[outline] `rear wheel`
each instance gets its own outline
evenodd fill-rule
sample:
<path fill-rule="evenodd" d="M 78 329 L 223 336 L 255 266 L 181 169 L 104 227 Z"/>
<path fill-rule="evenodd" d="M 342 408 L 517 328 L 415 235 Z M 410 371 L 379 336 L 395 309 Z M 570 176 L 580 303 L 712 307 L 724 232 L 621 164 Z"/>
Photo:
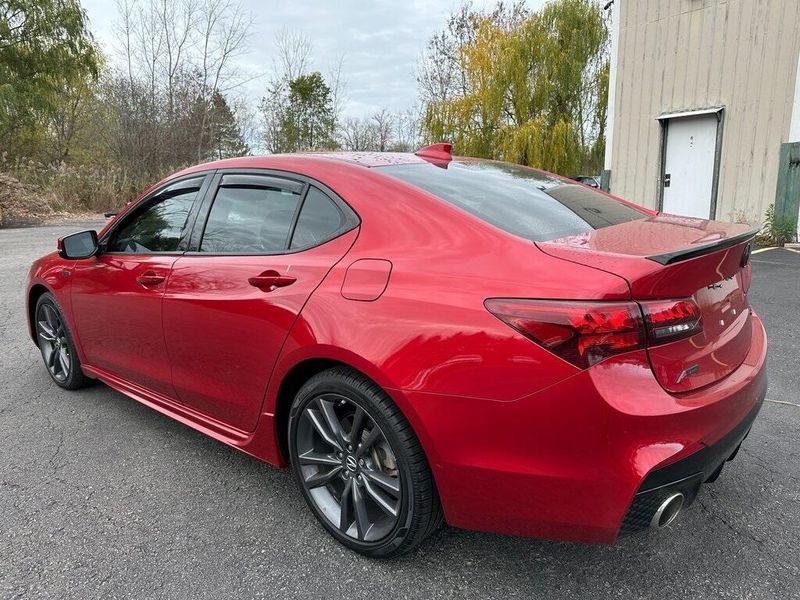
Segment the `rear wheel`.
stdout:
<path fill-rule="evenodd" d="M 47 370 L 54 382 L 61 387 L 67 389 L 77 389 L 85 385 L 88 380 L 82 372 L 79 360 L 72 337 L 63 314 L 54 297 L 49 292 L 43 294 L 37 301 L 35 312 L 35 328 L 38 344 Z"/>
<path fill-rule="evenodd" d="M 441 508 L 427 461 L 420 445 L 410 426 L 398 409 L 383 391 L 371 381 L 351 369 L 342 367 L 328 370 L 314 376 L 300 389 L 291 408 L 289 420 L 289 451 L 292 468 L 306 501 L 322 525 L 345 546 L 372 557 L 392 557 L 414 549 L 442 520 Z"/>

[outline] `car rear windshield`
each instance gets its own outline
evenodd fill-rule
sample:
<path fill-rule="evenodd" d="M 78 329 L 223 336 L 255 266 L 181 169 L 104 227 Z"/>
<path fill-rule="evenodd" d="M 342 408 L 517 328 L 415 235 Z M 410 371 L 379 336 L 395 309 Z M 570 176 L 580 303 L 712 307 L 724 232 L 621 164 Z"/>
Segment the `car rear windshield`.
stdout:
<path fill-rule="evenodd" d="M 512 234 L 535 241 L 545 241 L 581 233 L 646 217 L 645 213 L 615 200 L 582 185 L 565 183 L 551 175 L 529 168 L 503 163 L 475 161 L 471 162 L 452 162 L 440 165 L 431 163 L 394 165 L 379 167 L 380 171 L 427 191 L 469 212 L 487 222 Z"/>

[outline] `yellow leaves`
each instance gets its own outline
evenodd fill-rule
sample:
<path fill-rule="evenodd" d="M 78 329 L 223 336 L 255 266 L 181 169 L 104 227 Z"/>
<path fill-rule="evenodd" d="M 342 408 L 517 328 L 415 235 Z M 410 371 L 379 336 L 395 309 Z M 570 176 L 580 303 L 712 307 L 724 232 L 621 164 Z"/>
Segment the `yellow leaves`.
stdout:
<path fill-rule="evenodd" d="M 581 150 L 573 124 L 563 119 L 551 125 L 542 118 L 535 118 L 515 127 L 505 126 L 501 132 L 501 156 L 502 160 L 535 166 L 556 173 L 575 173 L 580 167 Z"/>
<path fill-rule="evenodd" d="M 463 84 L 459 94 L 425 105 L 423 127 L 430 139 L 452 141 L 459 153 L 518 162 L 575 176 L 604 131 L 605 107 L 600 97 L 604 80 L 602 71 L 607 33 L 600 7 L 593 0 L 554 0 L 539 12 L 531 13 L 525 19 L 504 21 L 495 14 L 476 16 L 469 21 L 470 33 L 461 38 L 461 45 L 456 49 L 460 71 L 452 76 Z M 598 127 L 595 113 L 604 122 Z"/>

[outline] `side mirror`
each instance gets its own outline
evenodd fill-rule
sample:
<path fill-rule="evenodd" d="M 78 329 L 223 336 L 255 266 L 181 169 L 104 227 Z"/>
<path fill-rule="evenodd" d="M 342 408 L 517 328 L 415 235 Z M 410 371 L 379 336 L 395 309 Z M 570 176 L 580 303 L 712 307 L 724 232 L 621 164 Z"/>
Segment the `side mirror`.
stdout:
<path fill-rule="evenodd" d="M 97 234 L 95 230 L 88 230 L 66 236 L 58 239 L 58 253 L 62 258 L 73 259 L 83 259 L 88 258 L 96 254 L 99 248 Z"/>

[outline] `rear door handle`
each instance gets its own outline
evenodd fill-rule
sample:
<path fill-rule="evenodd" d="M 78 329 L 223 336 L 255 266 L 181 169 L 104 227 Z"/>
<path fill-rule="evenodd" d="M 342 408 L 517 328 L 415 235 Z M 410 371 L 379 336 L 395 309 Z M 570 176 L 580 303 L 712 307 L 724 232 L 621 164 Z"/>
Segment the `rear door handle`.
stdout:
<path fill-rule="evenodd" d="M 262 273 L 258 276 L 249 278 L 248 280 L 249 284 L 265 291 L 270 291 L 275 288 L 288 286 L 296 281 L 296 277 L 281 275 L 276 271 L 270 270 Z"/>
<path fill-rule="evenodd" d="M 153 286 L 163 283 L 167 276 L 158 274 L 152 271 L 148 271 L 143 274 L 136 277 L 136 281 L 141 285 L 146 287 Z"/>

